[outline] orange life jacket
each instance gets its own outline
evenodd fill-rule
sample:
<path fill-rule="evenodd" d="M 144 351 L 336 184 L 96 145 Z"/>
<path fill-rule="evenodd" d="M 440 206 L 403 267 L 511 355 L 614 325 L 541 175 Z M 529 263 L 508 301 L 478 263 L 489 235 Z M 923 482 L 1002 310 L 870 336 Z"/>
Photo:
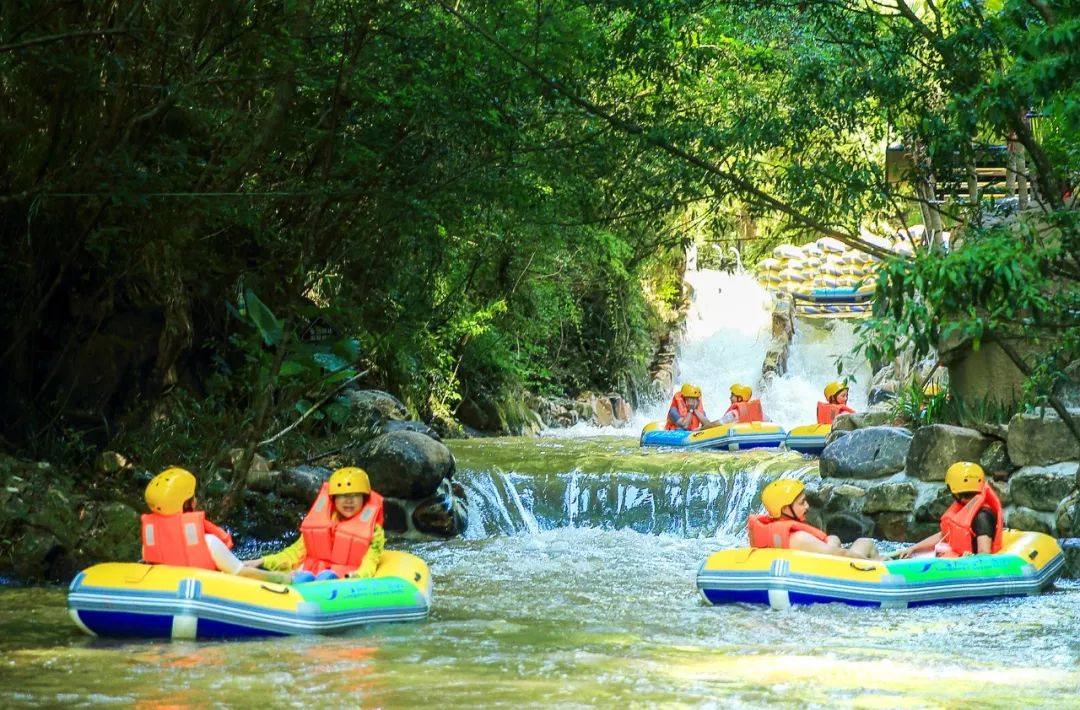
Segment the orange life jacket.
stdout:
<path fill-rule="evenodd" d="M 328 484 L 324 483 L 316 499 L 300 527 L 305 547 L 305 558 L 301 564 L 302 569 L 317 574 L 327 569 L 331 569 L 342 578 L 359 567 L 371 543 L 375 526 L 383 524 L 383 497 L 372 491 L 368 495 L 364 506 L 357 514 L 345 520 L 341 520 L 334 511 L 334 507 L 328 492 Z"/>
<path fill-rule="evenodd" d="M 679 418 L 685 418 L 690 411 L 681 392 L 677 392 L 673 398 L 669 407 L 669 414 L 666 421 L 665 429 L 670 430 L 682 429 L 678 425 L 673 422 L 670 417 L 670 408 L 676 408 L 679 414 Z M 696 413 L 693 413 L 686 430 L 693 431 L 700 429 L 702 424 Z M 699 404 L 703 409 L 703 401 L 699 399 Z"/>
<path fill-rule="evenodd" d="M 846 405 L 824 402 L 817 402 L 817 423 L 820 425 L 831 425 L 838 414 L 852 413 L 856 411 Z"/>
<path fill-rule="evenodd" d="M 790 537 L 793 532 L 799 531 L 806 532 L 823 542 L 827 542 L 828 536 L 824 531 L 797 520 L 786 518 L 775 519 L 765 514 L 748 516 L 747 523 L 750 545 L 755 548 L 766 548 L 789 549 L 790 545 Z"/>
<path fill-rule="evenodd" d="M 231 536 L 219 527 L 206 520 L 204 511 L 195 511 L 166 516 L 155 513 L 143 514 L 141 518 L 142 540 L 142 558 L 145 562 L 217 570 L 205 540 L 205 534 L 211 534 L 221 539 L 230 550 L 233 545 Z"/>
<path fill-rule="evenodd" d="M 753 399 L 748 401 L 735 403 L 730 406 L 724 413 L 736 412 L 738 423 L 758 422 L 764 421 L 763 411 L 759 399 Z"/>
<path fill-rule="evenodd" d="M 946 542 L 956 556 L 977 552 L 974 543 L 975 536 L 972 526 L 975 517 L 982 508 L 989 508 L 996 516 L 995 532 L 991 544 L 991 553 L 998 553 L 1002 547 L 1003 513 L 1001 502 L 989 484 L 984 483 L 982 490 L 966 503 L 954 502 L 941 517 L 940 525 L 942 534 L 942 542 Z"/>

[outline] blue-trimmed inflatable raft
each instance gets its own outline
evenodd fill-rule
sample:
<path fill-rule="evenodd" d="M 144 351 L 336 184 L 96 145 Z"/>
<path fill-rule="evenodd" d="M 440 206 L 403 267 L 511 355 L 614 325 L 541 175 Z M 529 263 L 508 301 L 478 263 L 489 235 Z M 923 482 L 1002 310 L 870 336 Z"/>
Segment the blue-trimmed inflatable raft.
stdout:
<path fill-rule="evenodd" d="M 78 628 L 92 635 L 124 637 L 190 639 L 232 638 L 254 636 L 332 633 L 376 622 L 420 620 L 428 615 L 431 599 L 431 579 L 426 563 L 409 553 L 385 550 L 374 578 L 337 580 L 290 585 L 280 585 L 203 569 L 134 563 L 102 563 L 79 573 L 69 586 L 68 611 Z"/>
<path fill-rule="evenodd" d="M 641 433 L 640 446 L 663 446 L 733 451 L 755 448 L 776 448 L 785 442 L 786 434 L 784 428 L 770 422 L 748 422 L 750 423 L 726 424 L 696 431 L 676 430 L 665 430 L 656 423 L 648 424 Z"/>
<path fill-rule="evenodd" d="M 831 431 L 831 424 L 811 424 L 792 428 L 788 433 L 785 440 L 785 445 L 787 449 L 801 453 L 812 455 L 820 455 L 824 448 L 826 440 Z"/>
<path fill-rule="evenodd" d="M 1008 596 L 1034 595 L 1046 590 L 1063 571 L 1064 556 L 1056 539 L 1041 533 L 1005 530 L 1003 550 L 995 555 L 973 555 L 957 558 L 921 558 L 885 561 L 870 561 L 787 550 L 742 548 L 718 551 L 702 564 L 697 577 L 697 586 L 707 601 L 713 604 L 744 602 L 762 604 L 781 610 L 792 605 L 837 602 L 860 606 L 906 607 Z"/>

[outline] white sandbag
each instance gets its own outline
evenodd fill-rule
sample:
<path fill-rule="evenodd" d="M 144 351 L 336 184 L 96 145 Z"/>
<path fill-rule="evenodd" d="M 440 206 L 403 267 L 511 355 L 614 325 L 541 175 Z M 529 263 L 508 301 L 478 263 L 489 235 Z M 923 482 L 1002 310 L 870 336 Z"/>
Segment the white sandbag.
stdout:
<path fill-rule="evenodd" d="M 773 256 L 777 258 L 792 259 L 800 259 L 803 257 L 803 253 L 799 248 L 789 244 L 776 246 L 773 250 Z"/>
<path fill-rule="evenodd" d="M 916 224 L 898 230 L 896 240 L 898 242 L 907 242 L 912 239 L 918 242 L 925 236 L 926 228 L 924 224 Z"/>
<path fill-rule="evenodd" d="M 840 254 L 847 250 L 848 247 L 842 242 L 830 237 L 824 237 L 816 241 L 817 246 L 825 252 L 830 253 Z"/>

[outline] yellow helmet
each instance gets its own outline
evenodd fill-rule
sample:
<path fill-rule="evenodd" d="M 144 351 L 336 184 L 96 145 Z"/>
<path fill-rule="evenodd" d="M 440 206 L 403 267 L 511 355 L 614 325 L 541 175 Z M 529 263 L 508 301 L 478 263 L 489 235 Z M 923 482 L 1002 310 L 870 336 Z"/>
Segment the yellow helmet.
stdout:
<path fill-rule="evenodd" d="M 962 461 L 952 464 L 947 470 L 945 476 L 945 483 L 954 495 L 965 493 L 974 493 L 980 491 L 985 481 L 985 474 L 981 466 L 975 463 Z"/>
<path fill-rule="evenodd" d="M 745 401 L 749 400 L 752 395 L 752 388 L 746 385 L 736 383 L 736 384 L 731 385 L 730 390 L 731 394 L 741 397 Z"/>
<path fill-rule="evenodd" d="M 845 390 L 849 389 L 847 385 L 838 381 L 834 381 L 826 385 L 824 389 L 824 395 L 827 401 L 829 400 L 834 396 Z"/>
<path fill-rule="evenodd" d="M 170 467 L 155 476 L 146 487 L 144 494 L 145 501 L 151 510 L 155 513 L 163 515 L 172 515 L 182 512 L 184 503 L 194 496 L 197 482 L 193 474 L 186 470 L 178 467 Z"/>
<path fill-rule="evenodd" d="M 780 517 L 782 508 L 792 504 L 805 489 L 804 483 L 795 479 L 779 479 L 767 485 L 762 491 L 761 499 L 769 515 L 774 518 Z"/>
<path fill-rule="evenodd" d="M 358 467 L 346 467 L 336 470 L 330 477 L 328 483 L 329 495 L 335 495 L 357 493 L 367 494 L 371 492 L 371 488 L 368 474 L 362 469 Z"/>
<path fill-rule="evenodd" d="M 684 398 L 687 397 L 701 398 L 702 394 L 700 387 L 689 383 L 681 385 L 680 392 Z"/>
<path fill-rule="evenodd" d="M 941 386 L 937 383 L 929 383 L 924 387 L 923 391 L 924 395 L 928 397 L 932 397 L 938 395 L 941 391 Z"/>

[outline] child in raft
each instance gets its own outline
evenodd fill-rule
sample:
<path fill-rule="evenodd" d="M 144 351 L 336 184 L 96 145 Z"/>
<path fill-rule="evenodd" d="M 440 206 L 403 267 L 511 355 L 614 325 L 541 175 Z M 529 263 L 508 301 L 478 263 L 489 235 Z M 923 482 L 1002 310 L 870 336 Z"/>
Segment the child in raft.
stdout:
<path fill-rule="evenodd" d="M 737 383 L 730 386 L 730 405 L 718 422 L 719 424 L 742 423 L 766 421 L 770 421 L 763 413 L 759 399 L 753 399 L 752 387 Z"/>
<path fill-rule="evenodd" d="M 195 496 L 197 481 L 193 474 L 183 468 L 171 467 L 156 475 L 145 488 L 144 497 L 151 513 L 141 515 L 142 559 L 148 563 L 192 567 L 240 575 L 277 583 L 288 583 L 290 576 L 246 567 L 231 551 L 233 545 L 231 535 L 205 518 L 205 513 L 196 509 L 197 503 Z"/>
<path fill-rule="evenodd" d="M 810 506 L 806 499 L 804 483 L 794 479 L 779 479 L 767 485 L 762 491 L 761 498 L 767 511 L 767 515 L 751 515 L 747 521 L 750 545 L 756 548 L 779 548 L 862 559 L 881 559 L 871 538 L 858 538 L 847 548 L 842 547 L 840 539 L 804 522 Z"/>
<path fill-rule="evenodd" d="M 837 415 L 854 413 L 856 411 L 847 405 L 849 394 L 847 384 L 839 382 L 832 382 L 826 385 L 823 393 L 827 402 L 819 402 L 817 408 L 817 421 L 819 425 L 824 424 L 831 425 Z"/>
<path fill-rule="evenodd" d="M 701 388 L 685 382 L 674 396 L 670 404 L 665 426 L 665 430 L 680 430 L 695 431 L 708 428 L 716 423 L 709 420 L 704 411 Z"/>
<path fill-rule="evenodd" d="M 946 470 L 945 482 L 954 498 L 954 502 L 940 518 L 940 531 L 911 546 L 900 553 L 900 559 L 932 554 L 938 557 L 956 557 L 971 554 L 994 554 L 1002 548 L 1003 514 L 1001 502 L 991 486 L 986 482 L 984 470 L 977 464 L 970 462 L 956 462 Z"/>
<path fill-rule="evenodd" d="M 261 567 L 277 571 L 291 571 L 294 583 L 350 577 L 367 578 L 374 575 L 385 544 L 383 525 L 383 497 L 371 490 L 368 474 L 359 467 L 345 467 L 334 472 L 321 488 L 311 508 L 300 526 L 301 538 L 283 551 L 244 562 L 249 567 Z"/>

